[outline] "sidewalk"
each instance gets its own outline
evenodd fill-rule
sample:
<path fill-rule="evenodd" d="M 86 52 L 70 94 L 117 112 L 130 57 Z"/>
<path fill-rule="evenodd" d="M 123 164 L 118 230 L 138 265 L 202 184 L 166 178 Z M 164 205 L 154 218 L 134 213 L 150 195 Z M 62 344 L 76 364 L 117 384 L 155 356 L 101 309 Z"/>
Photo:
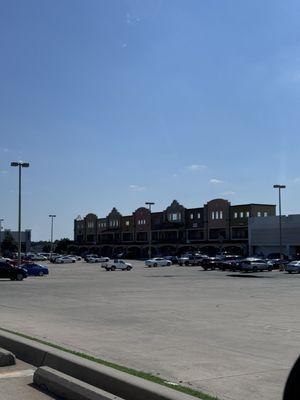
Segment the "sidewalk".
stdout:
<path fill-rule="evenodd" d="M 36 368 L 30 365 L 19 360 L 16 360 L 16 365 L 8 367 L 0 367 L 0 400 L 15 400 L 19 399 L 26 400 L 36 400 L 57 399 L 59 398 L 47 395 L 42 392 L 37 388 L 35 388 L 32 384 L 33 375 Z"/>

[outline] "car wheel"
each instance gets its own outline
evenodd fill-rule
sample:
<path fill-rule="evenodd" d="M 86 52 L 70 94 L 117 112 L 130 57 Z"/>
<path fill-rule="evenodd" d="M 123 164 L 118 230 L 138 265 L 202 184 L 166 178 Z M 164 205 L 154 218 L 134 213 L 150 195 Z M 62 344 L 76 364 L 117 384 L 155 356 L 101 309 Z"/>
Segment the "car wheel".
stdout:
<path fill-rule="evenodd" d="M 257 268 L 255 266 L 253 269 L 253 272 L 257 272 Z"/>
<path fill-rule="evenodd" d="M 189 265 L 189 262 L 185 262 L 184 265 L 187 266 Z"/>
<path fill-rule="evenodd" d="M 75 260 L 73 260 L 72 263 L 75 263 Z"/>
<path fill-rule="evenodd" d="M 113 265 L 111 268 L 111 271 L 115 271 L 116 269 L 115 265 L 114 267 Z"/>
<path fill-rule="evenodd" d="M 171 266 L 171 263 L 167 263 L 167 266 Z"/>
<path fill-rule="evenodd" d="M 43 271 L 41 271 L 37 274 L 41 277 L 44 275 Z"/>
<path fill-rule="evenodd" d="M 23 276 L 22 274 L 18 273 L 16 276 L 16 280 L 18 281 L 22 281 L 24 277 Z"/>
<path fill-rule="evenodd" d="M 274 269 L 271 267 L 270 267 L 268 268 L 268 272 L 270 272 Z"/>
<path fill-rule="evenodd" d="M 153 267 L 157 267 L 157 263 L 155 263 L 154 262 Z"/>
<path fill-rule="evenodd" d="M 293 272 L 289 271 L 287 272 L 290 274 Z M 298 273 L 299 273 L 299 272 L 298 271 Z"/>
<path fill-rule="evenodd" d="M 132 268 L 128 266 L 126 269 L 128 271 L 132 270 L 130 269 Z"/>

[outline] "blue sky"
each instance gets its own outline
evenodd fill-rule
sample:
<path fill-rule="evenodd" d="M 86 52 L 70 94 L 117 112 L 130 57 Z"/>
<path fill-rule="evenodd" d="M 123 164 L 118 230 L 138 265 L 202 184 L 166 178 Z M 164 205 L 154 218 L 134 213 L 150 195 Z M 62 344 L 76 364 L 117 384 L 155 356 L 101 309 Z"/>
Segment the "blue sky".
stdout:
<path fill-rule="evenodd" d="M 32 166 L 23 173 L 23 227 L 32 229 L 33 240 L 50 239 L 49 213 L 56 213 L 55 238 L 72 236 L 74 217 L 92 212 L 104 217 L 115 205 L 124 216 L 148 201 L 155 201 L 154 211 L 163 209 L 175 198 L 187 207 L 196 207 L 213 198 L 228 198 L 233 204 L 254 202 L 275 203 L 278 197 L 271 185 L 279 182 L 287 185 L 283 200 L 283 212 L 299 213 L 300 178 L 299 135 L 300 75 L 300 3 L 295 0 L 254 0 L 250 1 L 230 0 L 144 0 L 2 0 L 0 4 L 0 44 L 1 52 L 0 75 L 0 215 L 6 228 L 17 229 L 17 170 L 8 166 L 11 160 L 29 161 Z"/>

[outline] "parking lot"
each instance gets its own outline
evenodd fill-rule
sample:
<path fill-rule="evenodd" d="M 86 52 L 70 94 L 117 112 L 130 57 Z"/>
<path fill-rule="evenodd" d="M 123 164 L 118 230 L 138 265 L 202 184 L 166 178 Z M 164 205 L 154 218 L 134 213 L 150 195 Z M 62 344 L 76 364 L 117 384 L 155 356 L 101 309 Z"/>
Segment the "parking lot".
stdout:
<path fill-rule="evenodd" d="M 141 261 L 130 261 L 134 267 L 132 271 L 121 271 L 107 272 L 98 265 L 79 262 L 75 264 L 49 265 L 50 273 L 48 277 L 27 278 L 22 282 L 0 280 L 0 303 L 1 327 L 25 333 L 76 349 L 125 366 L 157 374 L 171 381 L 194 387 L 223 399 L 241 400 L 246 398 L 250 400 L 262 399 L 267 400 L 281 399 L 282 392 L 288 372 L 299 352 L 300 319 L 299 315 L 300 303 L 299 291 L 300 275 L 289 275 L 278 271 L 253 274 L 236 274 L 218 271 L 203 271 L 201 267 L 181 267 L 145 268 Z"/>

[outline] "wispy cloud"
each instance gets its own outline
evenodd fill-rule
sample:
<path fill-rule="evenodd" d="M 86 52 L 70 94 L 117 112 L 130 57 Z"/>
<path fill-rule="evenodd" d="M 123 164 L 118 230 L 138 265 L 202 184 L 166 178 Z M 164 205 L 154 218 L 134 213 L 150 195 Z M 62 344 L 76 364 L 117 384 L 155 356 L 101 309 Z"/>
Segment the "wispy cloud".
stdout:
<path fill-rule="evenodd" d="M 223 181 L 219 179 L 213 178 L 208 181 L 212 184 L 220 184 L 224 182 L 225 181 Z"/>
<path fill-rule="evenodd" d="M 141 21 L 140 17 L 137 16 L 132 13 L 128 12 L 126 14 L 126 23 L 130 25 L 133 24 L 135 24 L 141 22 Z"/>
<path fill-rule="evenodd" d="M 186 167 L 188 171 L 194 172 L 197 171 L 201 171 L 208 168 L 207 167 L 206 165 L 198 164 L 191 164 Z"/>
<path fill-rule="evenodd" d="M 145 188 L 147 187 L 138 185 L 132 184 L 130 186 L 129 184 L 129 189 L 132 191 L 143 191 L 147 189 Z"/>
<path fill-rule="evenodd" d="M 300 184 L 300 178 L 298 177 L 296 178 L 294 178 L 293 182 L 299 184 Z"/>
<path fill-rule="evenodd" d="M 123 48 L 127 48 L 127 43 L 123 43 L 121 47 Z"/>
<path fill-rule="evenodd" d="M 237 193 L 233 191 L 223 191 L 225 192 L 221 192 L 220 195 L 221 195 L 227 196 L 234 195 Z"/>
<path fill-rule="evenodd" d="M 8 152 L 10 150 L 7 148 L 3 148 L 4 153 L 5 152 Z"/>

